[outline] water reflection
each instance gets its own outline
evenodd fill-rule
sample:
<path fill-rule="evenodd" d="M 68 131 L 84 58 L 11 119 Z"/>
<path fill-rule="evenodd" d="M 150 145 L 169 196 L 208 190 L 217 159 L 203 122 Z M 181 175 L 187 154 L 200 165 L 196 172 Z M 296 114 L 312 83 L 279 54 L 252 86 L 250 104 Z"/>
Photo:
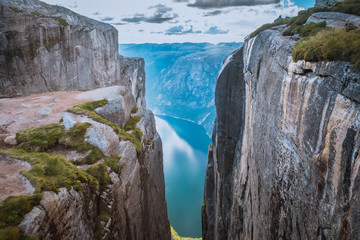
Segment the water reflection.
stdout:
<path fill-rule="evenodd" d="M 168 209 L 169 220 L 172 225 L 180 235 L 191 237 L 201 237 L 201 208 L 203 196 L 203 188 L 205 175 L 205 171 L 207 159 L 207 150 L 210 140 L 205 131 L 201 126 L 190 122 L 165 116 L 157 116 L 156 119 L 157 130 L 162 138 L 164 158 L 164 169 L 166 188 L 166 197 Z"/>

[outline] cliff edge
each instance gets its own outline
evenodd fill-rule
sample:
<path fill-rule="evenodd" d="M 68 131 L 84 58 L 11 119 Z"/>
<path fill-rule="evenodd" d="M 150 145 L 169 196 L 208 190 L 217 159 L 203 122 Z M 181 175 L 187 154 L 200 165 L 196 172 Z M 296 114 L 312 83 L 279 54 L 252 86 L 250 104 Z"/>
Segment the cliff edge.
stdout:
<path fill-rule="evenodd" d="M 0 172 L 1 179 L 0 208 L 0 239 L 75 239 L 171 239 L 165 196 L 165 186 L 163 170 L 161 139 L 156 131 L 154 114 L 146 108 L 144 60 L 139 58 L 125 58 L 118 54 L 118 32 L 112 26 L 81 16 L 63 7 L 49 5 L 37 0 L 5 0 L 0 3 Z"/>
<path fill-rule="evenodd" d="M 359 215 L 360 177 L 359 171 L 360 161 L 360 76 L 354 65 L 346 61 L 323 61 L 321 56 L 318 61 L 294 61 L 300 51 L 307 48 L 293 48 L 298 44 L 305 46 L 318 38 L 330 33 L 334 36 L 341 34 L 358 34 L 359 30 L 360 17 L 352 14 L 336 12 L 331 9 L 314 8 L 299 14 L 298 18 L 282 20 L 286 22 L 266 26 L 251 35 L 245 42 L 244 46 L 228 58 L 218 76 L 215 98 L 217 113 L 212 139 L 214 144 L 209 149 L 202 214 L 203 224 L 203 239 L 360 239 Z M 319 52 L 305 51 L 305 58 L 310 57 L 309 53 L 315 53 L 311 57 L 320 57 Z M 322 38 L 321 45 L 328 40 Z M 337 45 L 329 50 L 339 49 Z M 337 9 L 344 5 L 336 4 Z M 353 47 L 352 52 L 358 51 Z M 352 1 L 343 1 L 347 4 Z"/>

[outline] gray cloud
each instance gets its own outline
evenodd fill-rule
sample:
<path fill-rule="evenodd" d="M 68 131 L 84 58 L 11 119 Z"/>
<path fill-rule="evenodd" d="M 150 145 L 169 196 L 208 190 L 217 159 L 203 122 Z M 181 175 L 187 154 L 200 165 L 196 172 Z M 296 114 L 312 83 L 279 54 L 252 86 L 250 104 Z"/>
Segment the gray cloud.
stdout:
<path fill-rule="evenodd" d="M 104 17 L 106 18 L 101 18 L 101 21 L 110 21 L 114 20 L 114 17 Z"/>
<path fill-rule="evenodd" d="M 174 19 L 178 17 L 178 14 L 174 13 L 170 13 L 173 9 L 162 4 L 157 4 L 159 5 L 151 6 L 147 9 L 155 9 L 154 15 L 150 16 L 145 16 L 145 14 L 141 14 L 137 13 L 133 17 L 127 18 L 123 18 L 122 21 L 132 23 L 138 23 L 142 22 L 153 23 L 158 23 L 158 24 L 173 20 Z"/>
<path fill-rule="evenodd" d="M 119 22 L 117 23 L 110 23 L 113 25 L 126 25 L 126 23 Z"/>
<path fill-rule="evenodd" d="M 222 12 L 221 10 L 216 10 L 214 11 L 208 12 L 203 15 L 204 17 L 213 16 L 219 15 L 223 13 Z"/>
<path fill-rule="evenodd" d="M 193 26 L 190 26 L 190 29 L 185 30 L 183 26 L 179 25 L 180 26 L 175 26 L 170 28 L 165 31 L 165 35 L 181 35 L 192 34 L 196 34 L 203 33 L 200 31 L 195 31 L 193 30 Z"/>
<path fill-rule="evenodd" d="M 154 6 L 151 6 L 147 9 L 156 9 L 155 13 L 159 13 L 164 14 L 168 12 L 172 11 L 172 8 L 166 6 L 162 4 L 158 4 Z"/>
<path fill-rule="evenodd" d="M 271 4 L 278 3 L 281 1 L 279 0 L 197 0 L 192 4 L 188 4 L 188 6 L 202 8 L 202 9 L 213 8 L 218 8 L 234 6 L 248 6 L 266 4 Z M 174 1 L 178 1 L 180 0 L 176 0 Z"/>
<path fill-rule="evenodd" d="M 228 30 L 223 30 L 219 29 L 216 25 L 215 27 L 211 27 L 205 32 L 203 33 L 208 34 L 214 35 L 221 34 L 226 34 L 230 31 Z"/>
<path fill-rule="evenodd" d="M 93 15 L 100 15 L 102 14 L 98 11 L 93 13 L 91 14 Z"/>

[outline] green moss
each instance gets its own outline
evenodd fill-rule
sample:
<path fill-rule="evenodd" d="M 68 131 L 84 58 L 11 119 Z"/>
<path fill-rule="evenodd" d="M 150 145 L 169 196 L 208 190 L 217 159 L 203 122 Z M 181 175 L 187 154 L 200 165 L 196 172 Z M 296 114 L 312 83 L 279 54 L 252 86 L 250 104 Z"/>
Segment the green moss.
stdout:
<path fill-rule="evenodd" d="M 32 210 L 33 206 L 38 205 L 41 199 L 41 195 L 36 195 L 32 196 L 13 196 L 6 198 L 0 207 L 0 227 L 1 229 L 6 227 L 7 226 L 17 226 L 22 220 L 26 213 L 30 212 Z"/>
<path fill-rule="evenodd" d="M 60 17 L 50 17 L 56 20 L 56 22 L 57 20 L 59 24 L 66 27 L 67 26 L 69 25 L 66 20 Z"/>
<path fill-rule="evenodd" d="M 194 238 L 184 237 L 180 237 L 173 227 L 171 226 L 170 225 L 171 229 L 171 234 L 173 239 L 176 240 L 200 240 L 203 238 Z"/>
<path fill-rule="evenodd" d="M 324 21 L 325 22 L 315 23 L 311 22 L 311 23 L 304 25 L 290 27 L 283 32 L 283 35 L 286 36 L 292 36 L 296 34 L 298 34 L 303 37 L 312 36 L 316 35 L 317 33 L 321 31 L 331 29 L 327 27 L 326 26 L 326 22 Z"/>
<path fill-rule="evenodd" d="M 14 7 L 10 7 L 10 8 L 13 12 L 18 13 L 24 12 L 24 11 L 18 8 Z"/>
<path fill-rule="evenodd" d="M 31 14 L 37 17 L 44 18 L 50 18 L 56 20 L 60 25 L 65 26 L 65 27 L 69 25 L 66 20 L 60 17 L 47 16 L 37 12 L 31 12 Z"/>
<path fill-rule="evenodd" d="M 64 126 L 57 124 L 51 124 L 38 128 L 30 128 L 25 130 L 19 131 L 16 135 L 16 139 L 19 147 L 29 151 L 45 151 L 55 146 L 60 138 L 65 132 Z"/>
<path fill-rule="evenodd" d="M 207 227 L 208 223 L 207 215 L 206 210 L 206 204 L 204 204 L 206 203 L 202 204 L 201 212 L 202 214 L 202 226 L 203 226 Z"/>
<path fill-rule="evenodd" d="M 136 117 L 131 117 L 127 122 L 124 127 L 125 130 L 128 131 L 134 130 L 136 128 L 136 124 L 140 121 L 141 118 L 138 116 L 134 116 Z"/>
<path fill-rule="evenodd" d="M 131 113 L 134 114 L 138 112 L 138 107 L 134 107 L 133 109 L 132 107 Z"/>
<path fill-rule="evenodd" d="M 152 138 L 147 141 L 147 145 L 152 145 L 153 143 L 153 138 Z"/>
<path fill-rule="evenodd" d="M 0 228 L 0 239 L 5 240 L 16 240 L 20 239 L 20 231 L 17 227 L 14 226 L 10 227 Z"/>
<path fill-rule="evenodd" d="M 44 191 L 51 191 L 58 192 L 58 189 L 62 187 L 69 189 L 73 187 L 77 190 L 81 189 L 83 183 L 87 183 L 92 189 L 99 189 L 99 184 L 97 180 L 85 172 L 77 168 L 63 157 L 59 155 L 53 156 L 46 153 L 28 152 L 22 149 L 10 149 L 2 152 L 8 154 L 13 158 L 23 160 L 29 162 L 33 167 L 28 171 L 22 172 L 23 175 L 28 178 L 31 183 L 36 188 L 36 193 L 40 193 Z"/>
<path fill-rule="evenodd" d="M 256 36 L 261 32 L 265 30 L 269 29 L 273 27 L 282 25 L 287 24 L 288 24 L 289 19 L 283 19 L 283 20 L 268 24 L 265 24 L 260 27 L 250 34 L 251 39 L 252 38 Z"/>
<path fill-rule="evenodd" d="M 330 9 L 335 12 L 340 12 L 345 13 L 352 14 L 360 16 L 360 1 L 358 0 L 344 0 L 344 1 L 337 3 Z"/>
<path fill-rule="evenodd" d="M 137 123 L 140 119 L 139 117 L 130 118 L 130 120 L 125 124 L 125 128 L 130 130 L 121 129 L 118 125 L 107 120 L 98 115 L 94 110 L 107 104 L 109 100 L 103 99 L 104 100 L 95 101 L 77 105 L 67 110 L 75 114 L 80 114 L 85 115 L 100 123 L 102 123 L 112 127 L 115 133 L 122 135 L 123 140 L 131 141 L 137 150 L 137 152 L 141 152 L 142 150 L 141 139 L 142 141 L 142 133 L 140 129 L 135 127 Z M 126 132 L 131 130 L 131 133 Z"/>
<path fill-rule="evenodd" d="M 96 225 L 94 233 L 94 239 L 102 239 L 103 235 L 104 237 L 105 231 L 103 225 L 100 223 L 103 222 L 107 223 L 108 221 L 111 217 L 111 213 L 107 207 L 108 206 L 100 206 L 103 204 L 100 204 L 99 215 L 97 219 Z"/>
<path fill-rule="evenodd" d="M 92 166 L 86 170 L 86 174 L 87 173 L 95 178 L 99 182 L 100 186 L 104 186 L 110 184 L 111 182 L 111 180 L 107 173 L 106 164 L 107 163 L 102 163 L 94 166 Z"/>
<path fill-rule="evenodd" d="M 118 173 L 119 173 L 119 171 L 118 164 L 121 157 L 117 156 L 113 157 L 109 157 L 105 156 L 104 159 L 105 162 L 107 166 L 109 166 L 113 172 Z"/>
<path fill-rule="evenodd" d="M 337 60 L 351 62 L 353 65 L 352 71 L 360 71 L 360 30 L 352 30 L 348 31 L 347 29 L 332 29 L 327 31 L 319 32 L 316 36 L 305 38 L 297 42 L 297 43 L 294 47 L 292 54 L 294 61 L 303 60 L 311 62 L 324 61 L 335 61 Z"/>
<path fill-rule="evenodd" d="M 263 25 L 250 35 L 251 38 L 257 36 L 261 32 L 272 27 L 286 24 L 289 28 L 282 33 L 286 36 L 291 36 L 295 34 L 300 34 L 303 36 L 308 36 L 315 35 L 319 30 L 317 29 L 325 27 L 318 24 L 303 28 L 302 26 L 306 23 L 309 17 L 313 14 L 317 12 L 339 12 L 343 13 L 354 14 L 360 16 L 360 0 L 346 0 L 338 3 L 333 6 L 325 7 L 318 7 L 310 8 L 304 11 L 300 11 L 296 17 L 288 18 L 284 19 L 280 21 L 269 24 Z"/>
<path fill-rule="evenodd" d="M 88 142 L 84 140 L 87 129 L 92 124 L 88 123 L 82 123 L 76 125 L 68 131 L 65 130 L 64 126 L 57 124 L 52 124 L 46 125 L 42 127 L 36 128 L 30 128 L 25 130 L 19 131 L 16 135 L 16 139 L 19 145 L 17 147 L 30 151 L 42 152 L 47 151 L 59 145 L 80 152 L 90 152 L 83 159 L 79 159 L 75 162 L 78 164 L 86 163 L 87 164 L 92 164 L 103 158 L 103 154 L 100 149 L 92 145 Z"/>
<path fill-rule="evenodd" d="M 32 237 L 26 237 L 22 236 L 19 230 L 16 226 L 21 222 L 25 215 L 32 210 L 34 206 L 38 205 L 41 199 L 41 195 L 27 196 L 21 195 L 23 196 L 12 196 L 7 198 L 0 206 L 0 239 L 9 240 L 27 239 L 30 240 Z"/>
<path fill-rule="evenodd" d="M 31 14 L 37 17 L 45 18 L 48 17 L 38 12 L 31 12 Z"/>

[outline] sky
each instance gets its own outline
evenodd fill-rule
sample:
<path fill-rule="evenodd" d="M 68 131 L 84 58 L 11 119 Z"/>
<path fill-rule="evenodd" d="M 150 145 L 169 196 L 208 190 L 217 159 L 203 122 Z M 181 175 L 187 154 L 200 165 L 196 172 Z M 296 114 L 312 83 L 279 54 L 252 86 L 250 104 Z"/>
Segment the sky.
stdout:
<path fill-rule="evenodd" d="M 183 42 L 208 42 L 212 43 L 227 42 L 242 42 L 247 35 L 263 24 L 272 22 L 280 16 L 295 16 L 300 11 L 313 6 L 316 0 L 99 0 L 42 0 L 48 3 L 66 7 L 76 12 L 91 18 L 107 23 L 111 24 L 119 30 L 119 43 L 160 43 Z"/>

